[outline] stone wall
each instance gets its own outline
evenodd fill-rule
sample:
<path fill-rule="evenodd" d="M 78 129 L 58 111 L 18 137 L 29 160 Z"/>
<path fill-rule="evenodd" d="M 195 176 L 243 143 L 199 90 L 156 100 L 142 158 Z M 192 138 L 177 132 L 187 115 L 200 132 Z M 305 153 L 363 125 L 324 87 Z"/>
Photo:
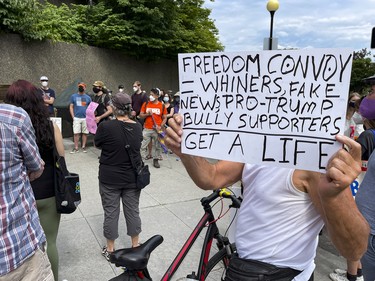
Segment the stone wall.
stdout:
<path fill-rule="evenodd" d="M 87 88 L 90 90 L 92 83 L 97 80 L 102 80 L 109 89 L 116 91 L 119 84 L 124 84 L 126 92 L 131 92 L 133 82 L 137 80 L 141 81 L 143 89 L 147 91 L 154 87 L 157 87 L 175 92 L 178 92 L 178 68 L 177 61 L 163 60 L 155 62 L 147 62 L 138 60 L 125 56 L 121 52 L 82 45 L 65 43 L 55 43 L 48 41 L 38 42 L 25 42 L 18 35 L 10 34 L 0 34 L 0 85 L 8 85 L 19 79 L 24 79 L 33 82 L 36 86 L 40 86 L 39 77 L 45 74 L 49 79 L 49 84 L 56 92 L 57 96 L 71 83 L 78 78 L 82 78 L 83 82 L 90 86 Z"/>

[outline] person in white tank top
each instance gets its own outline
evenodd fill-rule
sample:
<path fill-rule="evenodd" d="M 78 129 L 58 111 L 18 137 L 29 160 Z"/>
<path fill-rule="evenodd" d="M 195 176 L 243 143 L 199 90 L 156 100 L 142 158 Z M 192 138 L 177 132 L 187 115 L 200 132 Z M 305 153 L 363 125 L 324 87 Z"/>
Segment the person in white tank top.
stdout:
<path fill-rule="evenodd" d="M 316 253 L 318 235 L 324 223 L 332 241 L 342 256 L 351 260 L 359 260 L 366 250 L 369 227 L 366 221 L 358 210 L 351 193 L 349 186 L 361 171 L 360 152 L 360 145 L 350 138 L 340 135 L 335 136 L 338 141 L 347 146 L 349 150 L 341 149 L 329 160 L 325 174 L 301 170 L 294 170 L 277 167 L 253 165 L 227 161 L 219 161 L 213 164 L 209 162 L 204 158 L 181 153 L 182 116 L 177 114 L 168 121 L 167 135 L 165 141 L 168 147 L 180 158 L 189 174 L 197 186 L 206 190 L 212 190 L 231 185 L 241 180 L 244 186 L 243 202 L 241 206 L 236 228 L 236 242 L 239 258 L 251 259 L 268 263 L 281 268 L 290 268 L 301 272 L 292 280 L 301 281 L 313 280 L 312 274 L 315 267 L 314 260 Z"/>

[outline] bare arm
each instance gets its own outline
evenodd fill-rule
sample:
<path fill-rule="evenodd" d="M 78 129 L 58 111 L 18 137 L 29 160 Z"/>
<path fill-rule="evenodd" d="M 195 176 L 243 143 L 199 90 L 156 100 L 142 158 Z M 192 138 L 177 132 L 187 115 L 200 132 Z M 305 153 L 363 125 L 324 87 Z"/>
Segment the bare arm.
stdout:
<path fill-rule="evenodd" d="M 64 148 L 62 135 L 58 126 L 53 122 L 54 130 L 54 135 L 56 148 L 59 155 L 64 157 L 65 155 L 65 153 Z"/>
<path fill-rule="evenodd" d="M 174 107 L 171 106 L 170 112 L 171 113 L 167 114 L 167 118 L 171 118 L 174 114 Z"/>
<path fill-rule="evenodd" d="M 55 98 L 51 97 L 48 99 L 44 99 L 44 103 L 46 104 L 51 105 L 54 103 Z"/>
<path fill-rule="evenodd" d="M 169 119 L 169 126 L 166 130 L 167 135 L 165 141 L 167 145 L 175 154 L 179 156 L 187 171 L 197 186 L 205 190 L 221 188 L 230 185 L 240 180 L 242 176 L 243 164 L 241 163 L 226 161 L 220 161 L 214 164 L 208 162 L 205 158 L 184 154 L 181 153 L 181 144 L 182 128 L 181 130 L 182 115 L 176 114 L 173 118 Z"/>
<path fill-rule="evenodd" d="M 152 115 L 151 111 L 147 112 L 140 112 L 139 116 L 141 116 L 139 117 L 145 119 L 145 118 Z"/>
<path fill-rule="evenodd" d="M 74 118 L 74 113 L 73 104 L 71 103 L 69 107 L 70 114 L 72 118 L 73 120 Z"/>
<path fill-rule="evenodd" d="M 160 127 L 163 128 L 166 123 L 167 119 L 167 115 L 162 115 L 162 122 Z"/>
<path fill-rule="evenodd" d="M 97 123 L 99 123 L 100 120 L 106 118 L 112 114 L 113 112 L 113 110 L 111 106 L 109 105 L 107 106 L 106 107 L 107 111 L 103 114 L 99 116 L 96 116 L 95 118 Z"/>
<path fill-rule="evenodd" d="M 369 227 L 367 222 L 363 217 L 357 208 L 349 186 L 360 172 L 360 145 L 349 138 L 342 136 L 336 136 L 337 140 L 345 144 L 349 147 L 349 151 L 342 149 L 337 152 L 330 160 L 327 166 L 327 173 L 323 174 L 305 171 L 296 171 L 294 180 L 297 186 L 304 186 L 306 190 L 309 194 L 315 206 L 320 213 L 324 221 L 330 237 L 332 241 L 340 253 L 349 261 L 355 261 L 360 259 L 367 248 L 367 241 L 369 233 Z"/>

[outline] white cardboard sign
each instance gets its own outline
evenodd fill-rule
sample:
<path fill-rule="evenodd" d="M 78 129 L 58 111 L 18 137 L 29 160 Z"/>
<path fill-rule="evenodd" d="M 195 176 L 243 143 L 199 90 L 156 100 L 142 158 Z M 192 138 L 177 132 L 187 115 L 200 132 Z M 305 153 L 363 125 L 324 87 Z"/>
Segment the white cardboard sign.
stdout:
<path fill-rule="evenodd" d="M 205 157 L 245 163 L 266 164 L 323 172 L 329 159 L 342 145 L 334 140 L 336 134 L 343 133 L 352 62 L 352 49 L 305 49 L 303 50 L 286 50 L 232 53 L 203 53 L 179 54 L 180 109 L 184 118 L 182 152 Z"/>

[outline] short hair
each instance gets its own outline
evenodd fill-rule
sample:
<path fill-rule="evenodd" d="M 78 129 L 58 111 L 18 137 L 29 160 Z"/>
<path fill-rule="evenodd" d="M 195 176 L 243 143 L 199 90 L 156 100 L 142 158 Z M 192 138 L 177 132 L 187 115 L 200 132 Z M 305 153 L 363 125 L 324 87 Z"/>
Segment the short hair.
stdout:
<path fill-rule="evenodd" d="M 141 82 L 139 81 L 135 81 L 134 84 L 138 84 L 136 85 L 141 86 Z"/>

